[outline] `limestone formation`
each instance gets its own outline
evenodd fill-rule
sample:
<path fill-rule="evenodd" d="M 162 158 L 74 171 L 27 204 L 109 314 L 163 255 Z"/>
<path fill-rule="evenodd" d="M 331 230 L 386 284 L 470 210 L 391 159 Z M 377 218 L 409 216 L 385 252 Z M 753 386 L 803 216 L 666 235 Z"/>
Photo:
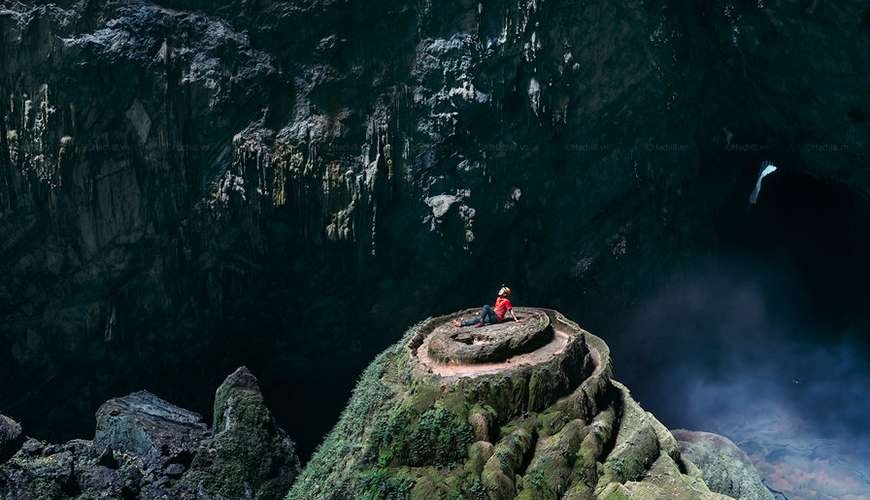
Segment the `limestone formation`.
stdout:
<path fill-rule="evenodd" d="M 401 341 L 380 355 L 366 370 L 338 424 L 321 445 L 289 493 L 288 499 L 397 498 L 543 499 L 638 498 L 718 499 L 727 497 L 711 491 L 705 483 L 700 470 L 682 456 L 676 440 L 656 418 L 642 409 L 631 397 L 627 388 L 613 379 L 608 345 L 553 310 L 517 309 L 525 321 L 471 329 L 451 326 L 451 321 L 466 312 L 429 319 L 410 329 Z"/>

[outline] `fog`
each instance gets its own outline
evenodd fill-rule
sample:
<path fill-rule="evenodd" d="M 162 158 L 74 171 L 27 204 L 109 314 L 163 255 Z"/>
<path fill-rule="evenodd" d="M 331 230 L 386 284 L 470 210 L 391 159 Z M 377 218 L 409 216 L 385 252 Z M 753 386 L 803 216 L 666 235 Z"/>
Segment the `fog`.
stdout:
<path fill-rule="evenodd" d="M 787 492 L 789 498 L 870 498 L 870 400 L 866 393 L 870 385 L 870 340 L 866 312 L 868 266 L 864 257 L 868 252 L 863 211 L 841 191 L 809 180 L 776 176 L 767 177 L 757 210 L 746 214 L 748 226 L 725 238 L 724 251 L 688 264 L 663 287 L 632 309 L 616 338 L 607 338 L 614 347 L 616 376 L 626 382 L 643 405 L 668 426 L 715 432 L 729 437 L 748 453 L 772 489 Z"/>

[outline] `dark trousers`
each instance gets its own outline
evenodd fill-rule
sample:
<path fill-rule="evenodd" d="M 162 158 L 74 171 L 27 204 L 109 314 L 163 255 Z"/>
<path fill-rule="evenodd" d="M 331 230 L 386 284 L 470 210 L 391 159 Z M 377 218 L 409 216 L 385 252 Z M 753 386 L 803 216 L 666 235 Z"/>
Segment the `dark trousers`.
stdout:
<path fill-rule="evenodd" d="M 497 316 L 494 310 L 489 304 L 482 306 L 481 310 L 478 316 L 469 319 L 462 322 L 462 326 L 469 326 L 481 323 L 488 324 L 492 324 L 498 322 Z"/>

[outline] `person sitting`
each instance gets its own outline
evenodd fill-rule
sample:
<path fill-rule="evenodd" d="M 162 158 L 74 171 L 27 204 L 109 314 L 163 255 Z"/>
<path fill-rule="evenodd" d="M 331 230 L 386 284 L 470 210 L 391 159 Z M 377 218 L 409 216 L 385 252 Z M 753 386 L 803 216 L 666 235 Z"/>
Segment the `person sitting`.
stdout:
<path fill-rule="evenodd" d="M 512 305 L 509 299 L 511 292 L 510 288 L 503 285 L 500 289 L 494 307 L 487 304 L 482 307 L 478 316 L 462 321 L 458 319 L 453 319 L 453 324 L 458 327 L 471 326 L 481 327 L 487 324 L 493 324 L 502 322 L 507 314 L 515 321 L 520 321 L 512 310 Z"/>

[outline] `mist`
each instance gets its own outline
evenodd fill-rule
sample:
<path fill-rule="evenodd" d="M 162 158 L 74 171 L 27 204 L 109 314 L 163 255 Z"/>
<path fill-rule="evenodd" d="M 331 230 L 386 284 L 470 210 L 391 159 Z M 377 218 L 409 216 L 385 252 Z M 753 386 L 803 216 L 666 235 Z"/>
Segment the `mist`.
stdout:
<path fill-rule="evenodd" d="M 870 498 L 870 400 L 866 394 L 870 381 L 870 321 L 867 317 L 870 241 L 866 229 L 870 224 L 866 200 L 842 186 L 780 168 L 776 170 L 747 170 L 747 179 L 755 180 L 754 203 L 738 213 L 741 195 L 717 223 L 721 244 L 707 254 L 685 263 L 619 321 L 609 340 L 614 348 L 616 376 L 626 382 L 643 405 L 669 427 L 715 432 L 729 437 L 749 455 L 772 490 L 785 492 L 788 498 Z"/>
<path fill-rule="evenodd" d="M 615 343 L 616 376 L 626 381 L 642 404 L 670 427 L 715 432 L 729 437 L 749 455 L 772 490 L 788 492 L 788 498 L 867 498 L 870 494 L 870 431 L 866 424 L 870 416 L 870 402 L 865 393 L 870 384 L 870 363 L 867 359 L 868 343 L 860 322 L 848 323 L 833 311 L 840 302 L 836 294 L 820 300 L 808 285 L 802 271 L 783 261 L 773 265 L 762 256 L 753 259 L 716 257 L 695 264 L 695 271 L 683 274 L 635 308 Z"/>

